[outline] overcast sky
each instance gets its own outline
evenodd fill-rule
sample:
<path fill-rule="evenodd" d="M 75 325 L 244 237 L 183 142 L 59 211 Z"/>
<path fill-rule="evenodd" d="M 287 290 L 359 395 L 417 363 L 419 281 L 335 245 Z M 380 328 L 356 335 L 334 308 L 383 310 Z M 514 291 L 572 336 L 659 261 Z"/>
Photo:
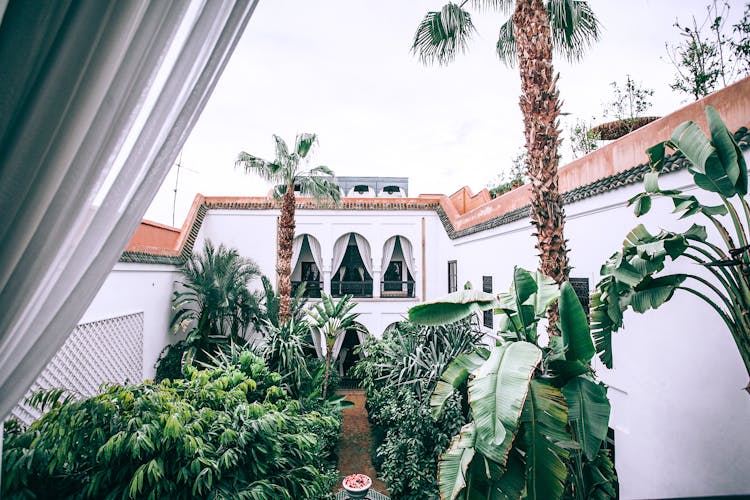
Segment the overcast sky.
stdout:
<path fill-rule="evenodd" d="M 444 2 L 432 0 L 261 0 L 203 113 L 183 148 L 174 223 L 180 227 L 195 195 L 263 195 L 270 189 L 264 182 L 233 167 L 238 153 L 243 150 L 269 160 L 274 159 L 273 133 L 293 144 L 297 132 L 318 133 L 319 144 L 311 157 L 311 165 L 327 165 L 338 175 L 408 176 L 411 196 L 427 193 L 451 194 L 465 185 L 477 192 L 499 173 L 507 169 L 523 144 L 522 119 L 518 104 L 520 85 L 517 70 L 501 64 L 493 51 L 498 29 L 505 19 L 501 13 L 471 11 L 477 31 L 467 53 L 448 66 L 425 67 L 409 52 L 415 29 L 427 11 L 440 9 Z M 603 105 L 612 99 L 611 81 L 624 82 L 627 73 L 643 86 L 654 90 L 653 107 L 647 114 L 665 115 L 689 101 L 668 88 L 674 74 L 663 44 L 679 39 L 673 24 L 676 18 L 685 23 L 694 15 L 702 21 L 708 0 L 589 0 L 603 26 L 601 39 L 578 64 L 555 60 L 555 70 L 560 72 L 560 92 L 565 113 L 564 130 L 577 118 L 600 123 L 610 120 L 602 117 Z M 177 168 L 173 168 L 147 213 L 145 218 L 172 225 L 172 210 Z M 730 21 L 741 15 L 744 1 L 733 0 Z M 564 160 L 570 159 L 569 144 L 562 144 Z"/>

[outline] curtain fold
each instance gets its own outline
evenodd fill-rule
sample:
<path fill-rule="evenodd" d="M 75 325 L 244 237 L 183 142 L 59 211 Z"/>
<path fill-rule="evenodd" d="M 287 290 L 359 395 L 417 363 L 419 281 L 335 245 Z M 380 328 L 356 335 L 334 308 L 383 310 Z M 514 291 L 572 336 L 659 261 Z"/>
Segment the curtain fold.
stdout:
<path fill-rule="evenodd" d="M 373 267 L 371 253 L 369 244 L 366 239 L 362 236 L 358 234 L 354 233 L 355 241 L 362 260 L 364 264 L 365 268 L 372 278 L 373 275 Z"/>
<path fill-rule="evenodd" d="M 299 235 L 293 240 L 292 255 L 291 259 L 292 265 L 292 276 L 300 264 L 299 259 L 301 251 L 305 238 L 307 238 L 307 235 Z"/>
<path fill-rule="evenodd" d="M 110 272 L 168 172 L 178 152 L 202 110 L 257 4 L 257 0 L 227 0 L 218 2 L 83 0 L 44 3 L 9 1 L 0 26 L 0 69 L 4 83 L 0 106 L 0 180 L 0 263 L 0 380 L 0 419 L 4 418 L 70 334 Z M 29 26 L 43 34 L 29 36 Z"/>
<path fill-rule="evenodd" d="M 406 238 L 399 237 L 399 239 L 402 251 L 404 257 L 405 265 L 411 274 L 414 279 L 416 279 L 415 272 L 415 264 L 412 245 L 411 245 L 410 241 Z M 406 278 L 404 276 L 404 281 Z"/>
<path fill-rule="evenodd" d="M 395 236 L 390 238 L 385 242 L 383 250 L 383 256 L 381 266 L 381 276 L 384 275 L 392 258 L 398 236 Z"/>
<path fill-rule="evenodd" d="M 318 271 L 321 275 L 322 280 L 322 272 L 323 268 L 322 266 L 323 262 L 321 248 L 320 244 L 317 239 L 313 237 L 308 235 L 307 238 L 308 244 Z"/>
<path fill-rule="evenodd" d="M 348 245 L 349 239 L 349 233 L 342 236 L 338 239 L 334 245 L 333 251 L 332 264 L 331 270 L 332 276 L 335 275 L 341 265 Z"/>

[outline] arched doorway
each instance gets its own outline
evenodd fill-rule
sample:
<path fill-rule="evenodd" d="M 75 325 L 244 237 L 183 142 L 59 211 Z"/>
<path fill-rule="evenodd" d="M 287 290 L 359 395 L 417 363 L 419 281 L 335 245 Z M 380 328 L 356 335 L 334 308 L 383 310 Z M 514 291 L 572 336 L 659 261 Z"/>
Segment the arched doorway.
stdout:
<path fill-rule="evenodd" d="M 354 377 L 353 369 L 356 363 L 363 358 L 362 352 L 355 352 L 360 345 L 364 342 L 367 332 L 364 326 L 358 323 L 356 327 L 351 328 L 341 335 L 334 346 L 333 352 L 335 356 L 335 368 L 341 377 L 340 386 L 341 389 L 352 389 L 357 388 L 359 384 L 359 380 Z"/>

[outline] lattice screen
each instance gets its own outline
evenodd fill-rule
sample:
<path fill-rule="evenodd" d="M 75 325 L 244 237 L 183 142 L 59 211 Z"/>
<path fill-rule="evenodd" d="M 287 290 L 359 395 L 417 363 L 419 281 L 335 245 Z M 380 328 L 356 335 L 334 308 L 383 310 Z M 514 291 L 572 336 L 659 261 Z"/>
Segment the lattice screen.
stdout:
<path fill-rule="evenodd" d="M 27 425 L 41 416 L 38 411 L 23 402 L 37 389 L 64 388 L 76 394 L 86 397 L 97 393 L 100 385 L 105 382 L 121 384 L 138 383 L 142 380 L 143 340 L 143 312 L 78 325 L 63 346 L 45 368 L 24 398 L 12 411 L 10 415 Z"/>

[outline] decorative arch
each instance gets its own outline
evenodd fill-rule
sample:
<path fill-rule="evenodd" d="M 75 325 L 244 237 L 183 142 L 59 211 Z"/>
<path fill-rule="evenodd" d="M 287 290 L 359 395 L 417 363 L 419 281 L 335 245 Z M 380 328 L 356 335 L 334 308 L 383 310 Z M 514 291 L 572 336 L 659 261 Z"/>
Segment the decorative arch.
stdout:
<path fill-rule="evenodd" d="M 378 194 L 378 197 L 382 197 L 401 198 L 406 197 L 406 193 L 398 186 L 392 185 L 384 186 Z"/>
<path fill-rule="evenodd" d="M 313 297 L 320 297 L 323 263 L 321 248 L 319 241 L 312 235 L 307 233 L 303 233 L 296 236 L 293 242 L 292 255 L 292 284 L 294 291 L 299 286 L 305 286 L 306 291 L 304 296 Z"/>
<path fill-rule="evenodd" d="M 396 235 L 387 239 L 384 244 L 381 264 L 382 276 L 382 285 L 381 297 L 414 297 L 416 266 L 412 243 L 406 236 Z"/>
<path fill-rule="evenodd" d="M 376 190 L 371 186 L 367 184 L 357 184 L 350 189 L 348 193 L 348 197 L 376 197 Z"/>
<path fill-rule="evenodd" d="M 372 297 L 373 273 L 373 265 L 370 245 L 367 239 L 358 233 L 350 232 L 339 237 L 334 245 L 331 270 L 332 274 L 331 289 L 332 296 L 339 296 L 350 293 L 356 297 Z"/>

